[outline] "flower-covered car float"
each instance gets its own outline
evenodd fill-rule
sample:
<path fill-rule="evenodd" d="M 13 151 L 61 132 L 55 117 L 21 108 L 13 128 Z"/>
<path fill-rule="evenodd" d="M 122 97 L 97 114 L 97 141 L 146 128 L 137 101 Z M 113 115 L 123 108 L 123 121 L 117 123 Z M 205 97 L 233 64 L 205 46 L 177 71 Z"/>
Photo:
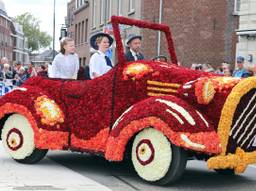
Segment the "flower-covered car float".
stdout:
<path fill-rule="evenodd" d="M 187 159 L 207 160 L 208 167 L 219 172 L 243 173 L 248 165 L 256 162 L 256 103 L 256 77 L 242 79 L 218 76 L 214 74 L 191 70 L 177 65 L 177 61 L 169 26 L 121 17 L 113 16 L 112 21 L 118 56 L 118 62 L 114 68 L 104 75 L 93 80 L 65 80 L 37 77 L 29 79 L 25 84 L 0 98 L 1 139 L 6 150 L 14 160 L 23 163 L 35 163 L 41 160 L 46 154 L 48 150 L 67 150 L 100 154 L 110 161 L 121 161 L 129 157 L 137 173 L 141 178 L 151 183 L 163 185 L 175 182 L 185 170 Z M 166 36 L 171 63 L 149 60 L 143 60 L 132 62 L 126 62 L 119 28 L 120 24 L 129 25 L 163 31 Z"/>

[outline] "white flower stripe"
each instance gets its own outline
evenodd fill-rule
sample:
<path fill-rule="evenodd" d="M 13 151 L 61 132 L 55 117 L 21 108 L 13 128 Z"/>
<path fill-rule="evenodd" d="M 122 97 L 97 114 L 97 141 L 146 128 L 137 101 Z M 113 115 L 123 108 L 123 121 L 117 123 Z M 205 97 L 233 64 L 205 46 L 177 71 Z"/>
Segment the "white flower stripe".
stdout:
<path fill-rule="evenodd" d="M 16 87 L 13 91 L 17 90 L 22 91 L 27 91 L 27 88 L 21 87 Z"/>
<path fill-rule="evenodd" d="M 196 112 L 203 121 L 207 127 L 209 127 L 209 123 L 207 121 L 200 112 L 196 110 Z"/>
<path fill-rule="evenodd" d="M 188 135 L 182 134 L 180 136 L 181 138 L 188 146 L 193 147 L 199 149 L 197 148 L 201 149 L 205 149 L 206 148 L 205 145 L 200 144 L 192 142 L 187 136 Z"/>
<path fill-rule="evenodd" d="M 193 118 L 189 113 L 188 111 L 187 111 L 181 106 L 171 101 L 169 101 L 162 99 L 156 99 L 156 101 L 161 103 L 165 104 L 175 110 L 179 113 L 187 120 L 190 125 L 194 126 L 196 124 L 194 119 Z"/>
<path fill-rule="evenodd" d="M 122 120 L 124 115 L 128 113 L 130 111 L 132 111 L 130 110 L 134 107 L 132 106 L 130 107 L 117 119 L 114 124 L 112 128 L 112 130 L 115 129 Z"/>
<path fill-rule="evenodd" d="M 190 85 L 183 85 L 183 89 L 189 89 L 193 86 L 189 84 Z"/>
<path fill-rule="evenodd" d="M 184 123 L 184 121 L 177 115 L 179 114 L 177 114 L 172 111 L 168 109 L 166 111 L 169 113 L 179 121 L 179 123 L 183 125 Z"/>

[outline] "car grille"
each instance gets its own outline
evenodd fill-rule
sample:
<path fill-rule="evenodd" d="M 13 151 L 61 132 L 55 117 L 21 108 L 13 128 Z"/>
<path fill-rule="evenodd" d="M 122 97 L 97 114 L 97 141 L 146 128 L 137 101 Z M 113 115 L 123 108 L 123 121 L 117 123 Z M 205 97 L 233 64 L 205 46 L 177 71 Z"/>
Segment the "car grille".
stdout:
<path fill-rule="evenodd" d="M 181 85 L 176 83 L 167 83 L 156 81 L 152 81 L 148 80 L 147 83 L 147 95 L 150 96 L 160 96 L 167 95 L 176 94 L 178 89 Z"/>
<path fill-rule="evenodd" d="M 256 149 L 256 89 L 253 89 L 242 97 L 236 109 L 233 119 L 230 134 L 229 148 L 241 147 L 243 150 L 248 151 L 252 151 Z"/>

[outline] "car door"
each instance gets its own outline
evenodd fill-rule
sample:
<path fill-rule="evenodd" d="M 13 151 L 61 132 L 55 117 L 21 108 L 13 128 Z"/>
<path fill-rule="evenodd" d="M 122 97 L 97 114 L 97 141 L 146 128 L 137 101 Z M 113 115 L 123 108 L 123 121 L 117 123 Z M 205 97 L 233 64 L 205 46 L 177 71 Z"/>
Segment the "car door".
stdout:
<path fill-rule="evenodd" d="M 68 124 L 70 128 L 70 148 L 72 149 L 85 151 L 104 152 L 106 140 L 107 140 L 111 121 L 112 109 L 112 101 L 113 83 L 114 69 L 102 76 L 93 80 L 73 81 L 66 82 L 63 89 L 63 95 L 65 95 L 65 103 L 67 111 Z"/>

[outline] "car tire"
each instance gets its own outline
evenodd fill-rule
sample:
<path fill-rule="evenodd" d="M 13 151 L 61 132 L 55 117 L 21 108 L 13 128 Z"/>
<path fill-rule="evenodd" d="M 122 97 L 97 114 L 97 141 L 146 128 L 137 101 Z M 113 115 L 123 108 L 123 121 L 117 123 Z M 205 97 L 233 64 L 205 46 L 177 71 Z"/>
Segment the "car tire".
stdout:
<path fill-rule="evenodd" d="M 216 172 L 221 175 L 230 176 L 234 176 L 235 174 L 234 169 L 215 169 Z"/>
<path fill-rule="evenodd" d="M 7 118 L 3 127 L 1 136 L 4 148 L 12 158 L 16 161 L 20 163 L 29 164 L 33 164 L 38 162 L 42 159 L 43 159 L 46 154 L 48 150 L 39 149 L 35 147 L 34 136 L 34 132 L 31 125 L 27 119 L 27 118 L 22 115 L 18 114 L 13 114 Z"/>
<path fill-rule="evenodd" d="M 136 172 L 141 178 L 150 183 L 160 185 L 164 185 L 171 184 L 178 180 L 182 175 L 186 167 L 187 159 L 187 154 L 185 150 L 174 145 L 170 143 L 168 139 L 162 132 L 152 128 L 147 128 L 137 134 L 134 140 L 132 147 L 132 162 Z"/>

